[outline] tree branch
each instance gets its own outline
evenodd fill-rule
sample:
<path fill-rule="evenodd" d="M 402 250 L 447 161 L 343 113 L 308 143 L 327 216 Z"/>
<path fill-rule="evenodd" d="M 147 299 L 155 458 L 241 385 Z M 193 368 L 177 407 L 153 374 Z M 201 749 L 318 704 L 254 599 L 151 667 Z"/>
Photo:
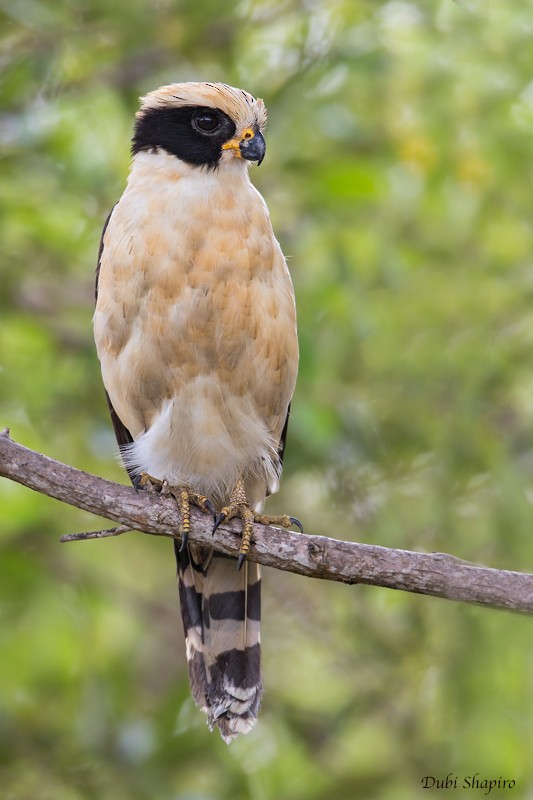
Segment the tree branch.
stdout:
<path fill-rule="evenodd" d="M 442 553 L 427 554 L 345 541 L 314 535 L 307 535 L 256 524 L 250 558 L 262 564 L 308 576 L 352 584 L 363 583 L 497 608 L 533 613 L 533 575 L 481 567 Z M 146 492 L 136 493 L 133 488 L 111 482 L 53 460 L 11 440 L 7 429 L 0 433 L 0 475 L 53 498 L 117 522 L 119 526 L 108 531 L 98 531 L 61 537 L 66 541 L 119 535 L 129 529 L 151 534 L 176 538 L 179 519 L 176 504 L 172 497 L 150 494 Z M 229 523 L 219 528 L 213 538 L 211 519 L 195 509 L 191 509 L 192 528 L 190 538 L 192 542 L 208 545 L 226 554 L 237 555 L 240 541 L 239 523 Z"/>

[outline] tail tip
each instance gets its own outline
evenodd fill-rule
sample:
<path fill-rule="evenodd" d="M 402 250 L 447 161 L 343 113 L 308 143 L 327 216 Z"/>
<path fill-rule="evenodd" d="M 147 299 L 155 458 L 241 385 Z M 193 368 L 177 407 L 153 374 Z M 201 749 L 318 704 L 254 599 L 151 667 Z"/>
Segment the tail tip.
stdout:
<path fill-rule="evenodd" d="M 257 721 L 257 716 L 251 716 L 225 715 L 214 719 L 212 718 L 208 720 L 209 728 L 212 732 L 216 726 L 218 727 L 221 737 L 224 741 L 228 745 L 237 738 L 239 734 L 249 734 L 254 728 Z"/>

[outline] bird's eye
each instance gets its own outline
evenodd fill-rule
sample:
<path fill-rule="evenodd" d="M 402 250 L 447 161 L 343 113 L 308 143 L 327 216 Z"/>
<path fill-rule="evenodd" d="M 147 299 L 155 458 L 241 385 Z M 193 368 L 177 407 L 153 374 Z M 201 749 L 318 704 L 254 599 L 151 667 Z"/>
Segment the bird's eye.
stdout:
<path fill-rule="evenodd" d="M 212 112 L 199 112 L 193 119 L 193 125 L 199 131 L 203 133 L 213 133 L 218 129 L 220 122 L 218 115 Z"/>

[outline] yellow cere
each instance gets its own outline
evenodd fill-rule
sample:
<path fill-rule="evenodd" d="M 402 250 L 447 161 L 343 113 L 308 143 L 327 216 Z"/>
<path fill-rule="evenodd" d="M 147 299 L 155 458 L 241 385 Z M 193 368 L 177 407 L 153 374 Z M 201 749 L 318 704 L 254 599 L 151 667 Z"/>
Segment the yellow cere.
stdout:
<path fill-rule="evenodd" d="M 247 140 L 254 138 L 255 134 L 252 128 L 246 128 L 241 132 L 239 136 L 234 138 L 230 140 L 222 146 L 223 150 L 231 149 L 236 150 L 239 156 L 240 156 L 239 146 L 242 141 Z"/>

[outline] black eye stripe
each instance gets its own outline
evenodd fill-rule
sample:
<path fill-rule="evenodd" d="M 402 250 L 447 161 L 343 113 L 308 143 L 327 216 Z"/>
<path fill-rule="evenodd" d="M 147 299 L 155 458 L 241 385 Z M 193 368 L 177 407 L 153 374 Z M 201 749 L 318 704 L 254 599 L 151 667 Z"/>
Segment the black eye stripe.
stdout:
<path fill-rule="evenodd" d="M 190 106 L 183 106 L 176 108 L 167 106 L 148 109 L 137 118 L 132 145 L 132 153 L 162 149 L 189 164 L 215 168 L 220 160 L 223 144 L 235 136 L 236 126 L 229 116 L 219 109 L 210 107 Z M 212 130 L 206 130 L 214 121 L 216 123 Z M 204 128 L 199 127 L 204 123 Z"/>

